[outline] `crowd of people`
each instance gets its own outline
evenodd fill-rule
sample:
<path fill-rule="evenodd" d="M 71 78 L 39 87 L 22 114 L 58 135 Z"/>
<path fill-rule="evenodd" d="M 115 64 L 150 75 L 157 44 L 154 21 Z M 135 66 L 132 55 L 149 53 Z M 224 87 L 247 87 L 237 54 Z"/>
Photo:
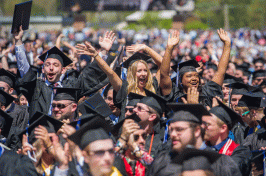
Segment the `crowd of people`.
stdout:
<path fill-rule="evenodd" d="M 0 143 L 0 175 L 83 175 L 104 176 L 125 175 L 129 176 L 160 175 L 264 175 L 264 160 L 266 143 L 265 134 L 266 123 L 265 114 L 266 101 L 264 97 L 266 92 L 266 31 L 243 29 L 227 32 L 222 29 L 201 31 L 200 30 L 188 31 L 150 29 L 137 32 L 132 30 L 118 31 L 110 31 L 106 29 L 95 30 L 88 28 L 76 33 L 73 28 L 66 28 L 61 31 L 50 31 L 40 32 L 32 30 L 23 31 L 22 26 L 18 32 L 11 34 L 3 28 L 0 31 L 0 55 L 1 59 L 0 70 L 0 102 L 1 106 L 0 121 L 1 136 Z"/>

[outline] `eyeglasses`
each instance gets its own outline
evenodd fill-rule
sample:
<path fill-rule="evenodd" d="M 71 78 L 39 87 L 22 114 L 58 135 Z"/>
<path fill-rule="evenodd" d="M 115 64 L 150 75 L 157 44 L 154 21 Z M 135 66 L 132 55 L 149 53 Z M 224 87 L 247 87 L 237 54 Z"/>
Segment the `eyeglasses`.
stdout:
<path fill-rule="evenodd" d="M 250 113 L 250 111 L 247 111 L 243 113 L 242 116 L 246 115 Z"/>
<path fill-rule="evenodd" d="M 89 151 L 92 153 L 89 155 L 93 155 L 97 157 L 103 157 L 107 151 L 110 155 L 114 155 L 115 152 L 114 149 L 110 149 L 108 150 L 103 150 L 93 151 Z"/>
<path fill-rule="evenodd" d="M 147 134 L 143 133 L 145 134 L 138 135 L 134 135 L 134 141 L 138 141 L 140 137 L 141 136 L 145 141 L 147 137 Z"/>
<path fill-rule="evenodd" d="M 64 104 L 57 104 L 53 103 L 52 106 L 52 108 L 54 108 L 58 107 L 59 109 L 63 109 L 67 107 L 68 106 L 74 102 L 70 102 L 72 103 Z"/>
<path fill-rule="evenodd" d="M 137 110 L 143 112 L 149 112 L 151 111 L 147 110 L 144 108 L 140 106 L 136 106 Z"/>
<path fill-rule="evenodd" d="M 126 112 L 129 111 L 131 113 L 133 113 L 133 109 L 135 108 L 125 108 Z"/>
<path fill-rule="evenodd" d="M 189 128 L 192 128 L 190 127 L 183 128 L 181 127 L 176 127 L 178 128 L 174 128 L 169 131 L 171 132 L 176 131 L 177 134 L 181 134 L 182 133 Z"/>

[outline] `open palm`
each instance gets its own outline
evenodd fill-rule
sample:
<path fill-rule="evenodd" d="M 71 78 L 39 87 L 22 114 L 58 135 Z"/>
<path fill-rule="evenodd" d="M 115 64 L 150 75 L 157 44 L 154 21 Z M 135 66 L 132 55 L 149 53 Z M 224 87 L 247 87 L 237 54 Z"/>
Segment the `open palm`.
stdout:
<path fill-rule="evenodd" d="M 222 42 L 231 43 L 231 40 L 228 34 L 227 33 L 227 32 L 220 28 L 220 29 L 217 30 L 217 32 Z"/>
<path fill-rule="evenodd" d="M 86 41 L 85 44 L 77 44 L 76 46 L 77 50 L 77 54 L 81 55 L 85 54 L 84 55 L 94 56 L 97 52 L 94 47 L 89 44 L 90 43 Z"/>
<path fill-rule="evenodd" d="M 180 38 L 179 39 L 179 34 L 180 34 L 178 30 L 176 30 L 171 33 L 173 34 L 169 34 L 168 39 L 168 44 L 167 42 L 168 46 L 172 46 L 172 47 L 176 46 L 179 42 Z"/>
<path fill-rule="evenodd" d="M 99 45 L 104 49 L 108 51 L 110 50 L 112 46 L 114 41 L 115 41 L 116 37 L 115 38 L 115 33 L 111 31 L 109 32 L 108 30 L 105 34 L 104 38 L 103 39 L 100 35 L 99 40 Z"/>

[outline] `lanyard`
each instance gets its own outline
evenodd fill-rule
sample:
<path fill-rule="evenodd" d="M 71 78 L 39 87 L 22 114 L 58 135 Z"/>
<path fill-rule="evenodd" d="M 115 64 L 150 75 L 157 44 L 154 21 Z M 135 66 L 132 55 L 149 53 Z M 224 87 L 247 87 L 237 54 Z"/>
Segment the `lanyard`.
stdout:
<path fill-rule="evenodd" d="M 47 170 L 43 164 L 41 164 L 42 169 L 44 170 L 43 175 L 43 176 L 47 176 L 45 175 L 50 176 L 51 174 L 51 165 L 49 165 L 49 174 L 46 174 L 46 170 Z"/>
<path fill-rule="evenodd" d="M 154 132 L 153 132 L 150 145 L 149 151 L 149 155 L 151 155 L 151 151 L 153 143 L 154 136 Z"/>

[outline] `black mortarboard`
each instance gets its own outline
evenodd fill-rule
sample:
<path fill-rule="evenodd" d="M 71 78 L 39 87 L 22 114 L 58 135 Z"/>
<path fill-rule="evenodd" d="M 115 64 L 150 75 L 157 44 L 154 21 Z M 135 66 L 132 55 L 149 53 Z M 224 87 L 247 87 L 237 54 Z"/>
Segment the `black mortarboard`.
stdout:
<path fill-rule="evenodd" d="M 76 144 L 83 150 L 84 149 L 91 143 L 95 141 L 100 140 L 110 139 L 110 137 L 108 133 L 111 131 L 111 127 L 109 125 L 106 121 L 99 117 L 96 117 L 94 118 L 82 126 L 80 129 L 70 136 L 68 138 L 71 140 Z"/>
<path fill-rule="evenodd" d="M 187 99 L 187 94 L 183 94 L 185 95 L 179 96 L 176 100 L 176 102 L 183 102 L 182 99 L 182 97 L 186 99 Z M 207 99 L 207 96 L 201 95 L 199 95 L 199 102 L 202 102 Z"/>
<path fill-rule="evenodd" d="M 266 107 L 266 102 L 265 97 L 256 96 L 256 93 L 255 95 L 251 94 L 252 95 L 247 96 L 249 95 L 243 95 L 239 101 L 238 104 L 238 106 L 243 107 L 255 108 Z"/>
<path fill-rule="evenodd" d="M 80 127 L 81 127 L 89 121 L 93 119 L 93 118 L 97 118 L 98 117 L 103 119 L 101 120 L 105 120 L 105 117 L 102 116 L 96 112 L 95 113 L 85 114 L 79 117 L 79 119 L 75 121 L 69 123 L 69 125 L 74 126 L 72 127 L 76 128 L 78 123 Z"/>
<path fill-rule="evenodd" d="M 172 119 L 171 122 L 182 121 L 187 121 L 201 124 L 202 122 L 202 116 L 205 115 L 210 115 L 210 114 L 204 106 L 200 104 L 191 104 L 173 103 L 168 103 L 167 106 L 171 109 L 172 109 L 174 113 L 171 118 Z"/>
<path fill-rule="evenodd" d="M 223 83 L 226 84 L 230 84 L 238 82 L 242 82 L 244 81 L 240 78 L 237 78 L 233 76 L 226 73 L 224 77 L 224 79 Z"/>
<path fill-rule="evenodd" d="M 122 67 L 127 68 L 129 68 L 134 62 L 138 60 L 142 60 L 146 61 L 151 58 L 150 57 L 150 56 L 147 55 L 142 53 L 137 52 L 135 53 L 131 56 L 124 62 L 122 63 Z"/>
<path fill-rule="evenodd" d="M 49 50 L 45 53 L 40 56 L 39 55 L 39 59 L 43 61 L 44 63 L 46 59 L 49 58 L 53 58 L 59 60 L 63 67 L 65 67 L 72 63 L 72 60 L 69 58 L 55 46 Z"/>
<path fill-rule="evenodd" d="M 6 107 L 10 104 L 15 100 L 15 98 L 1 89 L 0 90 L 0 101 L 1 105 Z"/>
<path fill-rule="evenodd" d="M 29 122 L 31 122 L 30 123 L 29 127 L 28 127 L 18 135 L 21 140 L 23 135 L 28 133 L 29 143 L 33 144 L 32 143 L 35 141 L 36 137 L 35 139 L 34 129 L 40 125 L 45 127 L 47 129 L 48 133 L 55 133 L 60 129 L 63 124 L 62 122 L 51 117 L 45 114 L 40 112 L 36 112 L 33 116 Z"/>
<path fill-rule="evenodd" d="M 266 71 L 264 70 L 258 70 L 254 72 L 253 75 L 253 79 L 257 78 L 258 77 L 266 77 Z"/>
<path fill-rule="evenodd" d="M 9 68 L 18 68 L 17 63 L 18 62 L 8 62 Z"/>
<path fill-rule="evenodd" d="M 211 170 L 211 164 L 212 164 L 218 160 L 222 155 L 218 153 L 213 151 L 201 150 L 193 148 L 186 148 L 172 160 L 174 161 L 172 162 L 176 163 L 180 165 L 182 165 L 182 171 L 204 170 Z"/>
<path fill-rule="evenodd" d="M 126 106 L 136 106 L 144 96 L 130 92 L 128 95 L 128 102 Z"/>
<path fill-rule="evenodd" d="M 16 80 L 16 76 L 11 72 L 4 69 L 0 69 L 0 81 L 6 82 L 12 89 L 14 86 L 14 84 Z"/>
<path fill-rule="evenodd" d="M 125 120 L 127 119 L 131 119 L 135 121 L 137 123 L 141 121 L 141 119 L 135 114 L 137 113 L 133 113 L 132 115 L 126 117 L 122 120 L 113 126 L 112 130 L 112 134 L 116 136 L 118 135 L 119 131 L 119 130 L 122 126 Z"/>
<path fill-rule="evenodd" d="M 255 164 L 256 170 L 259 171 L 264 169 L 265 159 L 265 150 L 260 150 L 262 151 L 253 151 L 252 153 L 252 157 L 251 162 Z"/>
<path fill-rule="evenodd" d="M 227 87 L 232 88 L 232 90 L 231 94 L 234 95 L 232 94 L 240 95 L 250 92 L 255 92 L 260 88 L 251 86 L 250 85 L 239 82 L 234 82 L 236 83 L 232 83 L 224 86 Z"/>
<path fill-rule="evenodd" d="M 206 66 L 206 69 L 212 69 L 216 71 L 217 71 L 218 68 L 216 64 L 210 63 L 209 62 Z"/>
<path fill-rule="evenodd" d="M 30 17 L 31 11 L 32 1 L 28 1 L 23 3 L 17 4 L 16 3 L 13 16 L 13 20 L 11 33 L 19 32 L 21 24 L 22 26 L 22 30 L 26 31 L 29 27 Z"/>
<path fill-rule="evenodd" d="M 162 97 L 152 92 L 147 90 L 148 89 L 144 89 L 146 94 L 146 96 L 141 99 L 139 103 L 142 103 L 152 108 L 161 116 L 162 114 L 165 110 L 166 100 Z"/>
<path fill-rule="evenodd" d="M 2 126 L 1 133 L 3 136 L 7 138 L 11 127 L 12 126 L 13 118 L 8 114 L 2 110 L 0 108 L 1 126 Z"/>
<path fill-rule="evenodd" d="M 110 89 L 114 89 L 113 88 L 111 84 L 110 82 L 104 89 L 103 92 L 104 97 L 107 97 L 108 92 Z"/>
<path fill-rule="evenodd" d="M 241 70 L 243 72 L 248 71 L 249 67 L 247 67 L 244 65 L 236 65 L 236 70 Z"/>
<path fill-rule="evenodd" d="M 243 125 L 244 125 L 244 121 L 243 123 L 241 116 L 232 109 L 227 106 L 217 99 L 217 100 L 219 104 L 218 106 L 212 108 L 209 112 L 213 114 L 219 118 L 221 120 L 228 126 L 229 130 L 233 127 L 235 123 L 239 122 Z"/>
<path fill-rule="evenodd" d="M 97 93 L 95 94 L 89 98 L 90 99 L 85 100 L 84 105 L 86 109 L 86 113 L 89 113 L 94 111 L 103 116 L 103 117 L 107 117 L 112 114 L 112 111 L 106 103 L 105 101 L 100 94 L 101 93 Z"/>
<path fill-rule="evenodd" d="M 172 67 L 173 70 L 176 71 L 177 71 L 177 67 L 179 67 L 179 74 L 182 75 L 187 72 L 192 72 L 190 71 L 196 72 L 196 68 L 199 67 L 200 67 L 200 66 L 196 60 L 192 59 L 187 61 L 186 61 L 173 66 Z"/>
<path fill-rule="evenodd" d="M 56 87 L 53 89 L 56 89 L 56 93 L 54 99 L 52 99 L 56 101 L 65 100 L 69 100 L 77 102 L 78 92 L 81 89 L 73 88 L 68 88 Z"/>

